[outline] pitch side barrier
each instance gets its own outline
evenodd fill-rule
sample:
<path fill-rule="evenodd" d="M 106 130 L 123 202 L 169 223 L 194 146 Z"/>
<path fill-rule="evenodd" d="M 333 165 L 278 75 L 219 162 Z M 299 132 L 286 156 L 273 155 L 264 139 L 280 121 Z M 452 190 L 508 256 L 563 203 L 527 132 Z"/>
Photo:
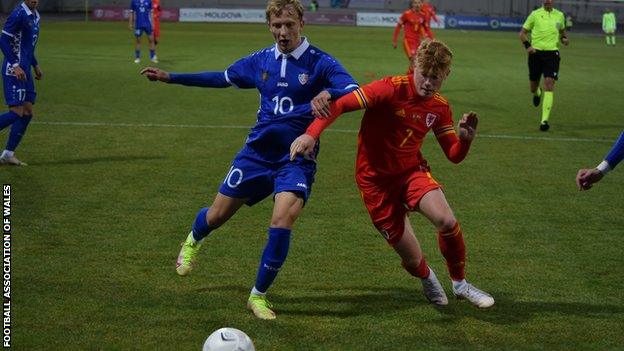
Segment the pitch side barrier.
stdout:
<path fill-rule="evenodd" d="M 475 16 L 447 15 L 445 18 L 445 27 L 448 29 L 482 30 L 501 31 L 519 31 L 524 23 L 524 18 L 495 17 Z"/>

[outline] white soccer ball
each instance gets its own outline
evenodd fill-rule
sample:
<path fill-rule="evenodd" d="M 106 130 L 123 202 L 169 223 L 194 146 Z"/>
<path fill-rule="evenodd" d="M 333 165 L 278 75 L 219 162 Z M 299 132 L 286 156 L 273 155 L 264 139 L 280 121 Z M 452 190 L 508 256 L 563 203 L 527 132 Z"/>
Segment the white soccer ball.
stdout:
<path fill-rule="evenodd" d="M 226 327 L 214 331 L 206 340 L 203 346 L 203 351 L 255 351 L 255 348 L 250 338 L 242 331 L 234 328 Z"/>

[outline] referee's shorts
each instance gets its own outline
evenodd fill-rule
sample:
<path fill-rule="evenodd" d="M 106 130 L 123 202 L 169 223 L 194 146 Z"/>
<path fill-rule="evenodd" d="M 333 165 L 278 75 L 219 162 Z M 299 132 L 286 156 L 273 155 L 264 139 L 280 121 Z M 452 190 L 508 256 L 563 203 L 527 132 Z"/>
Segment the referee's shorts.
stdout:
<path fill-rule="evenodd" d="M 560 54 L 558 50 L 550 51 L 544 51 L 538 50 L 533 54 L 528 54 L 529 79 L 532 81 L 539 81 L 542 75 L 546 78 L 552 78 L 556 80 L 558 79 L 558 75 L 560 60 Z"/>

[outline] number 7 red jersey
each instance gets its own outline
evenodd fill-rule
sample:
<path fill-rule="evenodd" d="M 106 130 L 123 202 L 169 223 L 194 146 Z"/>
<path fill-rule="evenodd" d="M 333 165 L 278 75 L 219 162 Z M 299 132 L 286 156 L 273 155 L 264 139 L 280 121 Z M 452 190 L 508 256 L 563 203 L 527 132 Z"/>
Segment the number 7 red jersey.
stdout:
<path fill-rule="evenodd" d="M 327 119 L 316 119 L 307 130 L 308 134 L 318 139 L 323 129 L 329 125 L 341 113 L 365 108 L 358 137 L 358 152 L 356 164 L 356 172 L 370 167 L 378 174 L 399 174 L 416 169 L 428 170 L 427 163 L 420 152 L 425 136 L 432 129 L 448 159 L 456 163 L 460 162 L 465 158 L 470 146 L 470 141 L 460 141 L 455 132 L 453 125 L 452 112 L 447 100 L 437 93 L 432 97 L 425 99 L 417 94 L 412 76 L 396 76 L 382 79 L 371 83 L 341 98 L 330 106 L 331 116 Z"/>

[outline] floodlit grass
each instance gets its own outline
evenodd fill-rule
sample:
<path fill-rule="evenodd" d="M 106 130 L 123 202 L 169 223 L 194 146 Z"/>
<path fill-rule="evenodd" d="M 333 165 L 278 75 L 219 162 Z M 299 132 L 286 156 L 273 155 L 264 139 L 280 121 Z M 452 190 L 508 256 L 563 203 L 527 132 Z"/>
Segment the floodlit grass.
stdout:
<path fill-rule="evenodd" d="M 13 258 L 13 346 L 22 350 L 111 350 L 132 349 L 199 350 L 206 336 L 219 327 L 232 326 L 248 332 L 259 350 L 556 350 L 618 349 L 624 345 L 624 290 L 622 286 L 624 214 L 624 173 L 618 168 L 588 192 L 578 192 L 573 182 L 577 169 L 598 164 L 622 129 L 622 47 L 606 48 L 602 38 L 570 34 L 571 46 L 562 50 L 561 80 L 557 83 L 550 132 L 539 132 L 539 110 L 531 106 L 525 52 L 515 33 L 440 31 L 439 35 L 456 53 L 452 73 L 443 89 L 457 116 L 471 109 L 480 113 L 479 135 L 466 161 L 456 166 L 447 161 L 432 136 L 422 149 L 464 229 L 468 250 L 467 275 L 476 285 L 493 294 L 497 304 L 484 311 L 452 298 L 447 308 L 435 308 L 425 302 L 419 282 L 402 270 L 399 259 L 372 227 L 353 180 L 356 135 L 361 113 L 342 116 L 324 136 L 314 193 L 295 228 L 289 258 L 269 294 L 279 317 L 274 323 L 257 320 L 244 308 L 265 240 L 273 201 L 242 210 L 207 240 L 200 257 L 200 266 L 187 278 L 175 276 L 174 261 L 197 210 L 210 203 L 255 118 L 258 99 L 256 90 L 204 89 L 151 83 L 137 74 L 141 66 L 133 63 L 132 36 L 123 23 L 43 23 L 37 55 L 45 76 L 39 84 L 35 120 L 17 153 L 30 167 L 0 169 L 0 181 L 12 184 Z M 180 72 L 220 70 L 244 55 L 271 44 L 271 36 L 263 25 L 164 24 L 159 56 L 161 69 Z M 391 47 L 391 29 L 306 26 L 304 30 L 312 43 L 335 56 L 361 82 L 406 71 L 404 53 Z M 430 262 L 450 295 L 450 287 L 432 226 L 415 213 L 411 220 Z"/>

